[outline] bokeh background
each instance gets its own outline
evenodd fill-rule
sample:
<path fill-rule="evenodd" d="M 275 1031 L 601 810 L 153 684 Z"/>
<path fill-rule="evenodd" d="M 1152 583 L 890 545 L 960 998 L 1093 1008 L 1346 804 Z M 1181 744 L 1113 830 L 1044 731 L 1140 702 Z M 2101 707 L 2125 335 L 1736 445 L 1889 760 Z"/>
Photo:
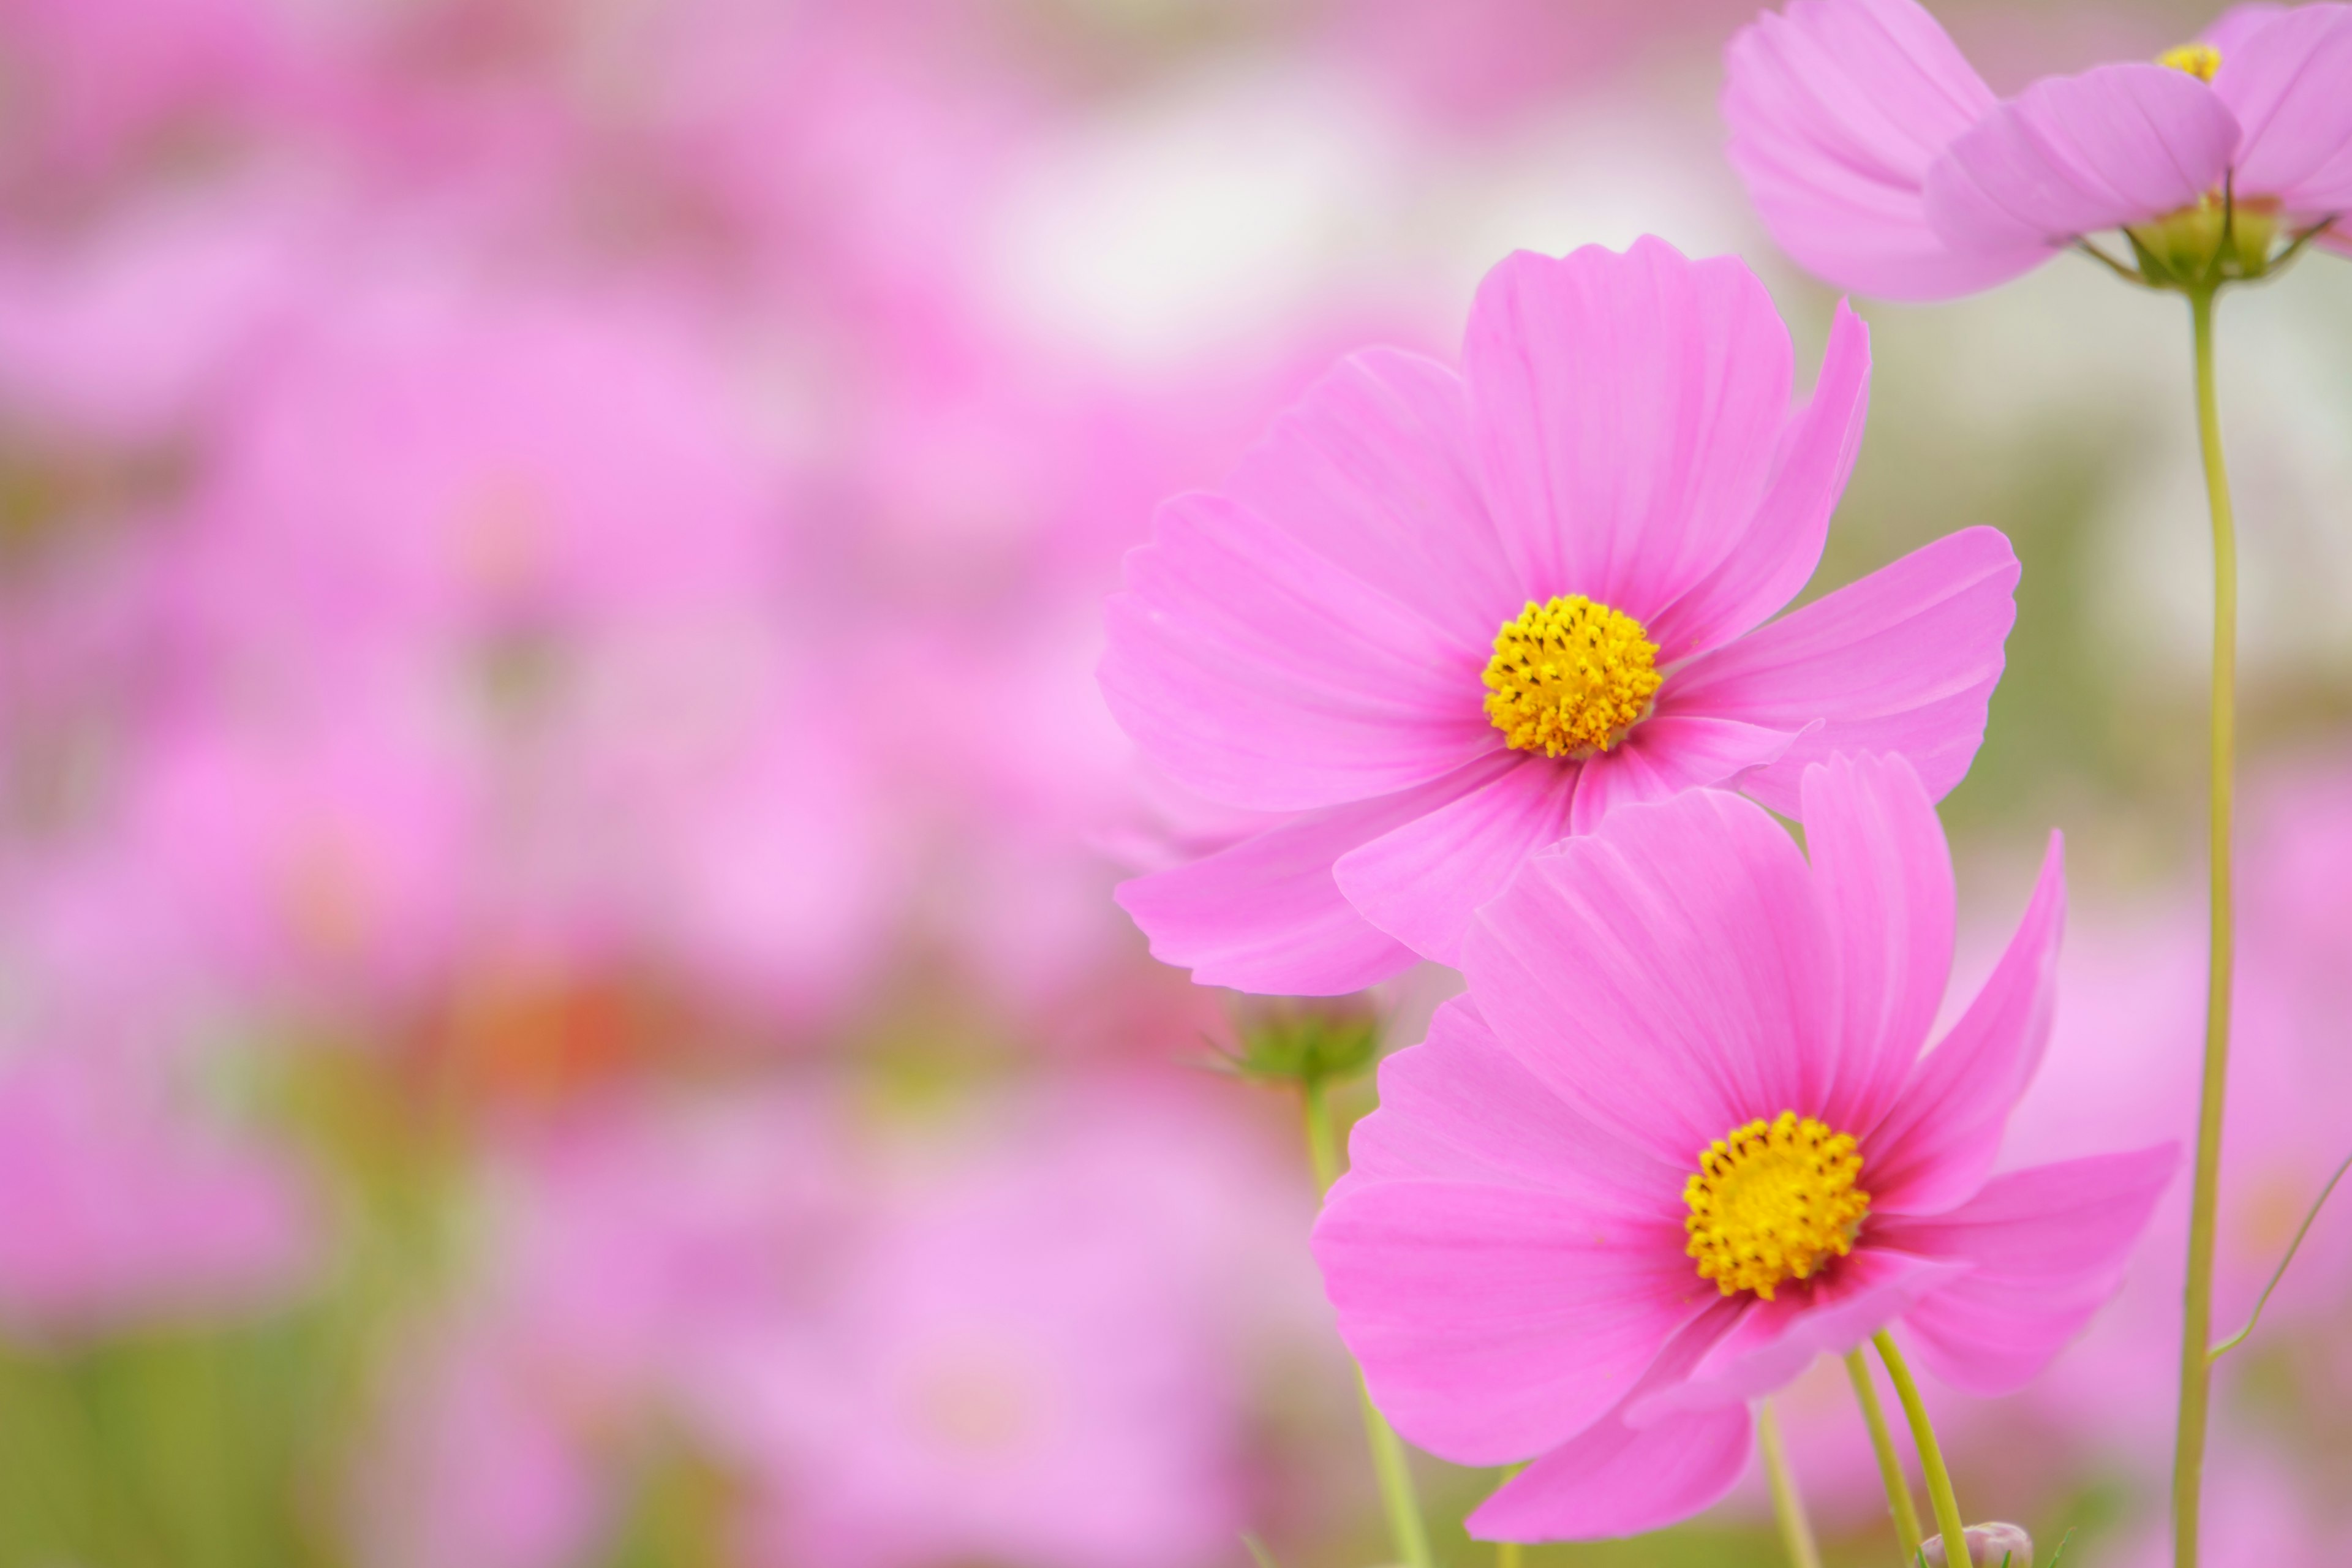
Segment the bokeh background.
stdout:
<path fill-rule="evenodd" d="M 1721 158 L 1714 97 L 1738 0 L 6 0 L 0 4 L 0 1564 L 7 1568 L 1234 1568 L 1252 1531 L 1289 1568 L 1363 1568 L 1386 1557 L 1348 1380 L 1303 1243 L 1315 1203 L 1293 1102 L 1213 1069 L 1249 1016 L 1151 963 L 1108 889 L 1237 826 L 1139 768 L 1094 691 L 1100 604 L 1161 494 L 1212 483 L 1337 353 L 1377 340 L 1451 354 L 1476 278 L 1505 252 L 1664 234 L 1692 253 L 1738 250 L 1767 277 L 1810 363 L 1834 301 L 1770 247 Z M 1878 362 L 1868 438 L 1815 593 L 1961 525 L 1998 523 L 2026 563 L 2009 670 L 1975 773 L 1951 799 L 1973 982 L 2017 911 L 2046 829 L 2069 833 L 2076 903 L 2057 1046 L 2011 1139 L 2017 1163 L 2189 1131 L 2199 1025 L 2206 547 L 2190 431 L 2185 310 L 2066 260 L 1994 295 L 1930 310 L 1867 306 Z M 2245 951 L 2221 1315 L 2237 1321 L 2352 1133 L 2352 271 L 2322 255 L 2223 307 L 2223 385 L 2247 559 Z M 1992 1406 L 1936 1394 L 1970 1511 L 2024 1520 L 2072 1563 L 2159 1563 L 2182 1194 L 2175 1191 L 2121 1299 L 2042 1386 Z M 2352 1213 L 2325 1214 L 2259 1337 L 2227 1362 L 2212 1507 L 2216 1568 L 2315 1568 L 2352 1558 Z M 2190 37 L 2198 11 L 2024 1 L 1941 8 L 1997 87 Z M 1892 1553 L 1861 1430 L 1832 1365 L 1782 1399 L 1799 1469 L 1841 1564 Z M 1755 1481 L 1706 1521 L 1648 1542 L 1534 1552 L 1539 1564 L 1771 1563 L 1776 1552 Z M 1423 1466 L 1449 1563 L 1492 1561 L 1454 1525 L 1494 1478 Z M 1404 1044 L 1448 978 L 1420 973 L 1370 1003 Z"/>

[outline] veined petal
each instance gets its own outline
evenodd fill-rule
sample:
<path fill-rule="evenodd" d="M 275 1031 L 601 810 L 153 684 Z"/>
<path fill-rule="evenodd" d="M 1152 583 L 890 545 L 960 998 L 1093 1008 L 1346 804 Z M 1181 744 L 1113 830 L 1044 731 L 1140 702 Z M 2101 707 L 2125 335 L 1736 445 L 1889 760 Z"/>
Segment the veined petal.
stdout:
<path fill-rule="evenodd" d="M 1838 957 L 1842 1014 L 1832 1050 L 1822 1053 L 1829 1081 L 1823 1089 L 1829 1124 L 1843 1128 L 1874 1127 L 1895 1098 L 1927 1040 L 1948 983 L 1955 942 L 1956 896 L 1948 846 L 1927 790 L 1903 758 L 1840 755 L 1806 771 L 1801 789 L 1810 862 Z"/>
<path fill-rule="evenodd" d="M 1507 755 L 1486 758 L 1430 785 L 1370 801 L 1302 815 L 1202 859 L 1121 884 L 1115 897 L 1150 939 L 1152 953 L 1163 963 L 1192 970 L 1197 982 L 1265 994 L 1341 995 L 1401 972 L 1415 960 L 1412 952 L 1366 921 L 1341 894 L 1331 872 L 1336 859 L 1366 841 L 1484 784 L 1517 763 Z"/>
<path fill-rule="evenodd" d="M 1485 494 L 1528 599 L 1581 594 L 1646 623 L 1714 571 L 1745 535 L 1769 475 L 1790 396 L 1791 352 L 1787 333 L 1760 282 L 1735 258 L 1691 261 L 1662 241 L 1645 237 L 1622 255 L 1591 246 L 1558 259 L 1522 251 L 1503 260 L 1479 287 L 1464 352 Z M 1663 660 L 1684 651 L 1662 647 Z"/>
<path fill-rule="evenodd" d="M 1843 300 L 1838 306 L 1814 396 L 1788 421 L 1768 493 L 1742 543 L 1708 575 L 1650 623 L 1653 640 L 1694 656 L 1729 642 L 1787 605 L 1811 578 L 1820 560 L 1831 515 L 1843 493 L 1862 439 L 1868 399 L 1871 363 L 1867 328 Z"/>
<path fill-rule="evenodd" d="M 1669 695 L 1664 710 L 1637 727 L 1617 749 L 1587 761 L 1570 816 L 1570 832 L 1594 832 L 1610 813 L 1622 807 L 1667 799 L 1688 789 L 1715 785 L 1727 786 L 1782 757 L 1798 738 L 1794 734 L 1744 722 L 1678 710 Z"/>
<path fill-rule="evenodd" d="M 1997 100 L 1933 17 L 1912 0 L 1796 0 L 1780 15 L 1767 13 L 1735 37 L 1727 50 L 1722 111 L 1731 132 L 1727 151 L 1774 237 L 1799 263 L 1842 288 L 1896 300 L 1942 300 L 1990 286 L 2037 265 L 2048 253 L 2038 245 L 1996 253 L 1955 253 L 1928 222 L 1922 195 L 1927 170 L 1952 142 L 1995 107 Z"/>
<path fill-rule="evenodd" d="M 1482 709 L 1482 655 L 1437 631 L 1427 620 L 1243 507 L 1217 497 L 1188 496 L 1164 505 L 1151 542 L 1127 557 L 1128 591 L 1110 599 L 1100 684 L 1114 715 L 1159 765 L 1181 782 L 1229 804 L 1269 810 L 1309 809 L 1387 794 L 1442 776 L 1502 742 Z"/>
<path fill-rule="evenodd" d="M 1805 1101 L 1805 1056 L 1832 1026 L 1828 937 L 1801 852 L 1763 809 L 1722 791 L 1693 790 L 1666 802 L 1618 811 L 1594 836 L 1573 837 L 1530 861 L 1508 890 L 1480 911 L 1464 948 L 1464 967 L 1481 1010 L 1506 1047 L 1572 1107 L 1667 1163 L 1687 1167 L 1710 1142 L 1751 1120 L 1790 1109 L 1809 1116 L 1822 1108 Z"/>
<path fill-rule="evenodd" d="M 2047 78 L 1994 110 L 1956 141 L 1926 174 L 1925 194 L 1928 220 L 1956 251 L 2009 253 L 2033 244 L 2054 249 L 2101 229 L 2139 223 L 2194 204 L 2220 185 L 2239 142 L 2239 122 L 2212 88 L 2186 72 L 2149 62 L 2105 65 L 2074 76 Z"/>
<path fill-rule="evenodd" d="M 2352 5 L 2307 4 L 2274 14 L 2229 41 L 2211 85 L 2214 94 L 2232 110 L 2242 131 L 2233 170 L 2236 195 L 2276 196 L 2290 213 L 2315 216 L 2352 209 Z"/>
<path fill-rule="evenodd" d="M 1953 1208 L 1977 1194 L 1993 1163 L 2010 1113 L 2039 1064 L 2054 1015 L 2057 954 L 2066 908 L 2062 842 L 2053 832 L 2037 887 L 2016 934 L 1977 997 L 1943 1039 L 1920 1061 L 1885 1119 L 1860 1137 L 1874 1215 L 1934 1214 Z"/>
<path fill-rule="evenodd" d="M 1634 1534 L 1677 1522 L 1720 1500 L 1745 1469 L 1753 1438 L 1753 1418 L 1744 1406 L 1714 1409 L 1670 1417 L 1638 1430 L 1625 1423 L 1622 1405 L 1573 1440 L 1536 1460 L 1482 1503 L 1466 1522 L 1474 1537 L 1484 1540 L 1533 1542 L 1595 1539 Z M 1659 1355 L 1633 1394 L 1681 1379 L 1734 1321 L 1741 1308 L 1724 1300 L 1707 1309 Z"/>
<path fill-rule="evenodd" d="M 1381 1410 L 1413 1442 L 1456 1463 L 1493 1465 L 1552 1447 L 1584 1429 L 1618 1403 L 1674 1335 L 1710 1305 L 1683 1253 L 1682 1226 L 1670 1217 L 1645 1222 L 1581 1211 L 1559 1194 L 1513 1186 L 1391 1180 L 1353 1185 L 1334 1194 L 1314 1231 L 1313 1248 L 1345 1339 Z"/>
<path fill-rule="evenodd" d="M 1347 358 L 1276 422 L 1270 438 L 1244 460 L 1224 488 L 1226 494 L 1380 592 L 1420 613 L 1433 627 L 1461 642 L 1484 664 L 1498 625 L 1520 610 L 1524 596 L 1480 494 L 1465 387 L 1454 370 L 1420 355 L 1375 348 Z"/>
<path fill-rule="evenodd" d="M 1413 1179 L 1516 1186 L 1566 1194 L 1580 1211 L 1682 1223 L 1681 1194 L 1687 1172 L 1662 1163 L 1575 1112 L 1504 1048 L 1468 997 L 1454 997 L 1438 1009 L 1424 1041 L 1387 1057 L 1379 1069 L 1379 1108 L 1356 1124 L 1350 1138 L 1348 1184 Z"/>
<path fill-rule="evenodd" d="M 1953 1387 L 1985 1396 L 2014 1392 L 2038 1374 L 2113 1294 L 2157 1201 L 2176 1173 L 2180 1150 L 2169 1144 L 2032 1168 L 1994 1178 L 1969 1202 L 1934 1218 L 1893 1215 L 1873 1226 L 1873 1244 L 1972 1265 L 1967 1277 L 1914 1306 L 1906 1321 L 1927 1370 Z"/>
<path fill-rule="evenodd" d="M 1741 782 L 1741 790 L 1787 816 L 1800 813 L 1802 770 L 1842 751 L 1904 755 L 1937 799 L 1963 778 L 1982 738 L 1988 701 L 2002 673 L 2004 643 L 2015 616 L 2013 595 L 2020 569 L 2006 539 L 1996 529 L 1974 528 L 1945 537 L 1694 662 L 1668 678 L 1676 712 L 1708 713 L 1795 733 L 1821 720 L 1777 762 Z"/>

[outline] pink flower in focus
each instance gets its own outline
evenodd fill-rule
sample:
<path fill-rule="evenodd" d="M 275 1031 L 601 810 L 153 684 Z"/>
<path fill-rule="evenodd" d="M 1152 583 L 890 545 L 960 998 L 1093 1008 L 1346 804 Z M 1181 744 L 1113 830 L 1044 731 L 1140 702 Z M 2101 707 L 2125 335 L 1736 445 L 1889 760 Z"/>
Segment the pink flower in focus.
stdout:
<path fill-rule="evenodd" d="M 1616 807 L 1723 784 L 1793 814 L 1807 762 L 1864 747 L 1906 755 L 1936 796 L 1961 779 L 1977 749 L 2012 616 L 2017 562 L 1999 531 L 1965 530 L 1759 630 L 1811 577 L 1861 437 L 1869 367 L 1865 329 L 1841 307 L 1812 403 L 1791 416 L 1790 340 L 1761 286 L 1736 258 L 1694 262 L 1647 238 L 1622 255 L 1588 247 L 1560 261 L 1520 252 L 1490 272 L 1473 308 L 1462 375 L 1415 355 L 1377 350 L 1351 358 L 1311 393 L 1220 494 L 1180 497 L 1160 512 L 1154 542 L 1129 557 L 1128 591 L 1112 599 L 1101 684 L 1116 716 L 1157 765 L 1213 800 L 1295 816 L 1222 853 L 1124 885 L 1118 895 L 1161 957 L 1208 983 L 1256 991 L 1328 994 L 1363 987 L 1423 956 L 1454 963 L 1472 915 L 1530 854 L 1567 834 L 1591 832 Z"/>
<path fill-rule="evenodd" d="M 1934 18 L 1913 0 L 1796 0 L 1738 33 L 1729 46 L 1723 110 L 1731 132 L 1728 151 L 1775 238 L 1799 262 L 1840 287 L 1900 300 L 1942 300 L 1991 286 L 2026 272 L 2085 236 L 2210 207 L 2229 186 L 2242 247 L 2330 219 L 2352 206 L 2352 5 L 2246 5 L 2226 12 L 2201 41 L 2153 62 L 2121 62 L 2038 81 L 2011 100 L 1999 101 Z"/>
<path fill-rule="evenodd" d="M 1864 756 L 1809 768 L 1801 784 L 1811 862 L 1760 807 L 1713 790 L 1632 811 L 1538 858 L 1476 921 L 1464 954 L 1470 994 L 1440 1012 L 1428 1040 L 1383 1065 L 1381 1110 L 1358 1128 L 1350 1173 L 1318 1223 L 1315 1246 L 1346 1337 L 1383 1409 L 1414 1442 L 1462 1464 L 1535 1460 L 1472 1517 L 1480 1534 L 1507 1539 L 1586 1538 L 1637 1532 L 1683 1518 L 1723 1496 L 1744 1468 L 1752 1436 L 1748 1403 L 1898 1320 L 1925 1369 L 1968 1393 L 2004 1393 L 2031 1380 L 2106 1299 L 2176 1160 L 2170 1144 L 1989 1177 L 2011 1110 L 2036 1067 L 2048 1031 L 2064 892 L 2056 841 L 2016 938 L 1972 1005 L 1923 1057 L 1953 957 L 1954 897 L 1948 855 L 1926 786 L 1903 759 Z"/>

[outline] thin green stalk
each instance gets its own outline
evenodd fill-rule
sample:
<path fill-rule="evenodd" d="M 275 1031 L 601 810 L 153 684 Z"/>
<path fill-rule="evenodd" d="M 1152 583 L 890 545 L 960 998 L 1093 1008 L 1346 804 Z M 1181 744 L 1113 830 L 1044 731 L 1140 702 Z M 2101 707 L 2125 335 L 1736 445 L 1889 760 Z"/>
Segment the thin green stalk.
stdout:
<path fill-rule="evenodd" d="M 1759 1406 L 1758 1417 L 1758 1441 L 1768 1479 L 1776 1521 L 1791 1568 L 1822 1568 L 1819 1548 L 1788 1458 L 1774 1408 L 1768 1400 Z"/>
<path fill-rule="evenodd" d="M 1907 1420 L 1922 1466 L 1939 1533 L 1943 1537 L 1947 1563 L 1957 1565 L 1969 1562 L 1965 1537 L 1965 1528 L 1952 1485 L 1927 1411 L 1906 1363 L 1889 1331 L 1880 1330 L 1872 1340 L 1885 1363 Z"/>
<path fill-rule="evenodd" d="M 2209 822 L 2210 928 L 2208 1006 L 2186 1274 L 2179 1411 L 2173 1482 L 2174 1560 L 2177 1568 L 2194 1568 L 2198 1561 L 2201 1483 L 2210 1387 L 2211 1284 L 2233 975 L 2231 857 L 2237 582 L 2234 526 L 2220 429 L 2213 343 L 2215 290 L 2210 287 L 2191 294 L 2197 416 L 2214 545 L 2214 609 L 2210 710 Z"/>
<path fill-rule="evenodd" d="M 2347 1156 L 2347 1160 L 2338 1165 L 2307 1212 L 2290 1242 L 2277 1268 L 2258 1298 L 2247 1322 L 2238 1332 L 2213 1346 L 2208 1361 L 2215 1362 L 2248 1339 L 2258 1325 L 2260 1318 L 2326 1200 L 2352 1166 L 2352 1156 Z"/>
<path fill-rule="evenodd" d="M 1434 1568 L 1430 1541 L 1402 1442 L 1375 1406 L 1359 1368 L 1358 1393 L 1372 1462 L 1396 1550 L 1406 1568 Z M 1328 1192 L 1340 1173 L 1337 1140 L 1321 1079 L 1310 1077 L 1301 1082 L 1306 1135 L 1319 1194 Z"/>
<path fill-rule="evenodd" d="M 1870 1436 L 1906 1565 L 1914 1563 L 1919 1557 L 1923 1536 L 1913 1498 L 1864 1358 L 1858 1348 L 1844 1354 L 1844 1363 Z"/>
<path fill-rule="evenodd" d="M 1523 1547 L 1517 1542 L 1496 1542 L 1496 1568 L 1523 1568 Z M 1523 1464 L 1504 1467 L 1503 1479 L 1507 1483 L 1527 1467 Z"/>

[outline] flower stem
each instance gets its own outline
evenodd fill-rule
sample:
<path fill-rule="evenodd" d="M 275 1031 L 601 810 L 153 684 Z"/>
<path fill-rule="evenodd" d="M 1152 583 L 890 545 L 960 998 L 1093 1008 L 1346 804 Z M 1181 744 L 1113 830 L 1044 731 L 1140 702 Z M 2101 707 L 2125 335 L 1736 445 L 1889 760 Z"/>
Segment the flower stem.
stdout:
<path fill-rule="evenodd" d="M 1866 1426 L 1884 1485 L 1905 1564 L 1911 1564 L 1919 1557 L 1923 1536 L 1913 1498 L 1864 1358 L 1859 1349 L 1845 1353 L 1844 1363 Z"/>
<path fill-rule="evenodd" d="M 1819 1549 L 1786 1451 L 1774 1408 L 1768 1400 L 1760 1405 L 1758 1415 L 1758 1440 L 1768 1479 L 1777 1523 L 1791 1568 L 1822 1568 Z"/>
<path fill-rule="evenodd" d="M 1969 1563 L 1963 1521 L 1954 1490 L 1927 1411 L 1903 1356 L 1888 1330 L 1880 1330 L 1873 1339 L 1903 1407 L 1923 1468 L 1939 1534 L 1943 1537 L 1947 1563 L 1955 1565 Z"/>
<path fill-rule="evenodd" d="M 2177 1568 L 2194 1568 L 2198 1561 L 2201 1480 L 2210 1386 L 2211 1288 L 2215 1249 L 2215 1226 L 2231 1006 L 2232 955 L 2231 841 L 2237 580 L 2234 525 L 2221 436 L 2213 348 L 2215 290 L 2210 287 L 2190 293 L 2198 425 L 2214 545 L 2214 609 L 2210 710 L 2209 819 L 2210 932 L 2207 1015 L 2186 1274 L 2179 1398 L 2173 1482 L 2174 1560 Z"/>
<path fill-rule="evenodd" d="M 1429 1538 L 1402 1442 L 1373 1404 L 1360 1368 L 1357 1379 L 1360 1404 L 1376 1479 L 1381 1494 L 1395 1549 L 1406 1568 L 1433 1568 L 1433 1559 Z M 1326 1194 L 1340 1174 L 1337 1141 L 1322 1081 L 1310 1076 L 1301 1081 L 1306 1136 L 1318 1192 Z"/>
<path fill-rule="evenodd" d="M 1522 1545 L 1514 1542 L 1496 1542 L 1496 1568 L 1523 1568 L 1524 1554 Z M 1503 1479 L 1507 1482 L 1526 1468 L 1524 1463 L 1504 1467 Z"/>

